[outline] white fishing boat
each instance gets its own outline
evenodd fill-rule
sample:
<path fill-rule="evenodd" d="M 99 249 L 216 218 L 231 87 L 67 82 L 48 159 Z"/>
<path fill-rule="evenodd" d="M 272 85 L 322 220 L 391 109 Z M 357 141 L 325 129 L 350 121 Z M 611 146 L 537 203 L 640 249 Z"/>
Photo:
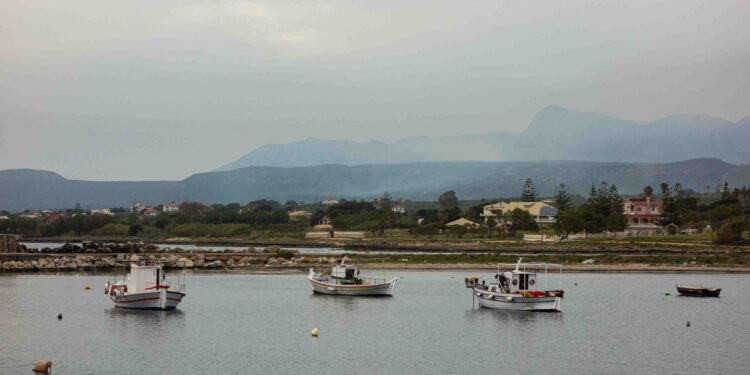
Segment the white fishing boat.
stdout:
<path fill-rule="evenodd" d="M 561 311 L 561 302 L 565 292 L 561 288 L 561 277 L 558 285 L 558 289 L 550 290 L 547 284 L 549 268 L 559 271 L 559 277 L 562 272 L 562 266 L 557 264 L 541 263 L 523 263 L 520 258 L 512 271 L 501 272 L 501 268 L 508 265 L 498 264 L 498 271 L 493 282 L 487 284 L 483 281 L 475 284 L 472 290 L 476 297 L 480 307 L 502 310 L 535 311 L 546 311 L 557 312 Z"/>
<path fill-rule="evenodd" d="M 167 281 L 165 271 L 159 262 L 151 260 L 140 260 L 131 264 L 129 273 L 124 280 L 115 280 L 105 285 L 105 292 L 109 297 L 116 307 L 134 309 L 168 310 L 176 308 L 185 296 L 185 270 L 178 274 L 177 279 L 174 283 Z"/>
<path fill-rule="evenodd" d="M 385 278 L 381 279 L 360 277 L 360 270 L 355 266 L 350 264 L 346 264 L 346 257 L 340 263 L 332 266 L 329 273 L 316 273 L 311 267 L 308 278 L 314 293 L 334 295 L 361 296 L 392 296 L 398 277 L 392 279 L 388 281 Z"/>

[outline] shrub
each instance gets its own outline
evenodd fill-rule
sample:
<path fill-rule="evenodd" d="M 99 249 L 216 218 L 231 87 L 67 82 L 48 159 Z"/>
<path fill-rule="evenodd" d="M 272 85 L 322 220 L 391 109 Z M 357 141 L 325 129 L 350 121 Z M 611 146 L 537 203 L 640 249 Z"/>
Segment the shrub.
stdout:
<path fill-rule="evenodd" d="M 716 236 L 715 242 L 721 244 L 731 244 L 740 242 L 742 240 L 743 226 L 743 221 L 736 219 L 738 220 L 731 220 L 724 223 L 719 229 Z"/>
<path fill-rule="evenodd" d="M 286 249 L 281 249 L 277 251 L 277 256 L 280 257 L 287 259 L 292 259 L 290 258 L 294 257 L 295 253 L 294 251 Z"/>
<path fill-rule="evenodd" d="M 99 236 L 128 236 L 129 232 L 129 225 L 112 223 L 113 224 L 108 224 L 102 227 L 91 232 L 92 235 Z"/>

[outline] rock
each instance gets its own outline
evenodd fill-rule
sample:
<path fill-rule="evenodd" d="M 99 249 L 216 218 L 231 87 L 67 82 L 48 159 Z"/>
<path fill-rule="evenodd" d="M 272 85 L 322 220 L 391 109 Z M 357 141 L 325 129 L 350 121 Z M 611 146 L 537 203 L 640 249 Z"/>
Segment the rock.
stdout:
<path fill-rule="evenodd" d="M 277 252 L 282 249 L 278 246 L 274 245 L 270 246 L 269 246 L 264 249 L 263 248 L 263 253 L 277 253 Z"/>
<path fill-rule="evenodd" d="M 134 262 L 139 260 L 139 256 L 137 255 L 133 255 L 130 257 L 130 261 L 134 261 Z"/>
<path fill-rule="evenodd" d="M 218 260 L 212 262 L 206 263 L 206 267 L 209 268 L 220 268 L 224 267 L 224 265 L 222 261 Z"/>
<path fill-rule="evenodd" d="M 588 259 L 583 261 L 582 260 L 581 264 L 594 264 L 595 262 L 595 260 L 593 259 Z"/>
<path fill-rule="evenodd" d="M 235 265 L 235 260 L 233 259 L 229 259 L 227 262 L 227 266 L 232 267 Z"/>
<path fill-rule="evenodd" d="M 178 260 L 178 266 L 183 266 L 187 268 L 193 268 L 194 266 L 194 264 L 192 260 L 183 257 Z"/>

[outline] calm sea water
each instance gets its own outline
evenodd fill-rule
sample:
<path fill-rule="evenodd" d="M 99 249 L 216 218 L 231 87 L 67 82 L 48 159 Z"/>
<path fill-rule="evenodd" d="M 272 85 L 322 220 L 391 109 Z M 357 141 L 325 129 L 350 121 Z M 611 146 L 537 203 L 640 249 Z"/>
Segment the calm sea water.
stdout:
<path fill-rule="evenodd" d="M 302 274 L 198 274 L 188 278 L 188 295 L 178 310 L 169 312 L 135 311 L 114 309 L 102 291 L 107 275 L 0 275 L 0 374 L 28 374 L 35 359 L 52 359 L 54 374 L 237 374 L 242 373 L 387 374 L 495 374 L 499 373 L 614 374 L 632 373 L 675 374 L 750 374 L 750 300 L 746 292 L 750 284 L 750 275 L 640 274 L 569 274 L 562 276 L 566 294 L 562 313 L 506 312 L 472 308 L 471 294 L 461 283 L 470 272 L 397 271 L 388 276 L 401 276 L 394 298 L 356 298 L 313 295 Z M 722 287 L 722 298 L 702 299 L 675 296 L 675 282 L 698 283 Z M 309 336 L 313 327 L 320 327 L 320 338 Z M 57 321 L 57 313 L 64 313 L 63 321 Z M 91 284 L 93 289 L 85 292 L 84 285 Z"/>

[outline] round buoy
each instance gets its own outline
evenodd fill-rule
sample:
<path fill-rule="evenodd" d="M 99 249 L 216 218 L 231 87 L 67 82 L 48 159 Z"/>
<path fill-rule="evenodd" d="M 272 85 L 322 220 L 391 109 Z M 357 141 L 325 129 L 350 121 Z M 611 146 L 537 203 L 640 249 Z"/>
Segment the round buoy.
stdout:
<path fill-rule="evenodd" d="M 63 319 L 63 315 L 61 313 L 57 315 L 58 319 L 58 320 L 62 320 Z"/>
<path fill-rule="evenodd" d="M 33 370 L 34 372 L 39 373 L 45 374 L 49 374 L 52 366 L 52 362 L 47 360 L 38 360 L 37 362 L 36 360 Z"/>
<path fill-rule="evenodd" d="M 311 333 L 313 337 L 318 337 L 319 333 L 319 329 L 317 327 L 313 329 Z"/>
<path fill-rule="evenodd" d="M 691 326 L 691 322 L 689 321 L 688 320 L 686 326 L 689 327 Z"/>

